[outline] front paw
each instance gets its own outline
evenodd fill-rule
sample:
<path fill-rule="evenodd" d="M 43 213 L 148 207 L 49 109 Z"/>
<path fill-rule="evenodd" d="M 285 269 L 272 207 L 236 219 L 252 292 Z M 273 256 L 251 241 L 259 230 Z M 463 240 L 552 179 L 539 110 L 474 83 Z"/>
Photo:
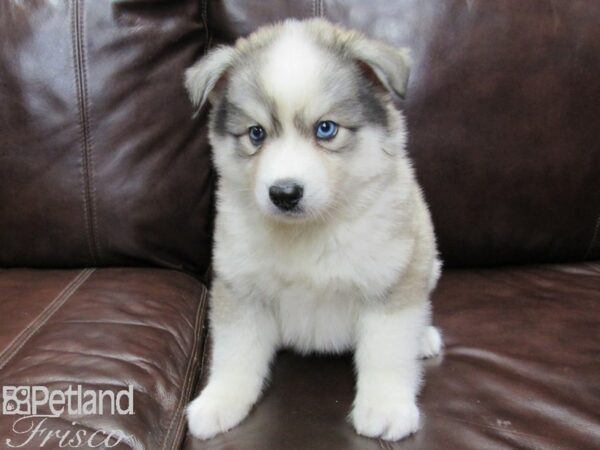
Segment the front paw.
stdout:
<path fill-rule="evenodd" d="M 239 424 L 248 414 L 252 406 L 252 402 L 245 402 L 235 395 L 235 392 L 223 393 L 218 393 L 219 390 L 213 390 L 208 387 L 194 400 L 189 404 L 187 410 L 188 426 L 192 435 L 203 440 L 209 439 L 219 434 L 227 431 Z"/>
<path fill-rule="evenodd" d="M 381 438 L 385 440 L 394 441 L 401 439 L 417 431 L 419 427 L 419 411 L 416 405 L 413 401 L 396 402 L 390 399 L 377 401 L 370 400 L 364 401 L 358 400 L 355 404 L 351 416 L 352 422 L 357 432 L 362 435 L 374 438 Z"/>

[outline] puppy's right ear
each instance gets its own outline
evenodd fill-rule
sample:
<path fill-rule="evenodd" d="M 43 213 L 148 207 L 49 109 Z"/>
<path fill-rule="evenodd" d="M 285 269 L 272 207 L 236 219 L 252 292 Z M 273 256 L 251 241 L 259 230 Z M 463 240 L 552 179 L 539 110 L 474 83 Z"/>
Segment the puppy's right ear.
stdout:
<path fill-rule="evenodd" d="M 185 86 L 187 90 L 194 107 L 198 110 L 205 104 L 207 100 L 213 101 L 218 93 L 220 81 L 226 76 L 226 71 L 230 68 L 233 63 L 235 52 L 234 48 L 229 46 L 221 46 L 213 50 L 195 64 L 186 70 L 185 75 Z"/>
<path fill-rule="evenodd" d="M 354 42 L 352 46 L 353 55 L 359 63 L 366 66 L 371 71 L 382 86 L 387 90 L 394 93 L 400 97 L 405 98 L 410 71 L 411 61 L 408 48 L 397 49 L 381 42 L 362 37 Z"/>

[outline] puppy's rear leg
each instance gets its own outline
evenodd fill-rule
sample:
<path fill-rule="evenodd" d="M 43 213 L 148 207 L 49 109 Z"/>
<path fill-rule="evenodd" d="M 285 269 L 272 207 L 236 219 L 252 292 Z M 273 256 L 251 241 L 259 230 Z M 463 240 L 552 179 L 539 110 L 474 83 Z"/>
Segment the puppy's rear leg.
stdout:
<path fill-rule="evenodd" d="M 421 344 L 419 356 L 421 358 L 428 358 L 433 357 L 439 354 L 443 346 L 443 342 L 442 338 L 441 333 L 437 327 L 431 326 L 427 326 L 424 331 L 421 341 Z"/>
<path fill-rule="evenodd" d="M 211 330 L 213 342 L 213 349 L 209 381 L 199 397 L 190 403 L 187 410 L 189 430 L 195 436 L 202 439 L 208 439 L 237 425 L 245 418 L 260 395 L 277 343 L 277 327 L 273 316 L 262 304 L 244 299 L 233 298 L 229 289 L 219 280 L 214 280 L 211 302 Z"/>

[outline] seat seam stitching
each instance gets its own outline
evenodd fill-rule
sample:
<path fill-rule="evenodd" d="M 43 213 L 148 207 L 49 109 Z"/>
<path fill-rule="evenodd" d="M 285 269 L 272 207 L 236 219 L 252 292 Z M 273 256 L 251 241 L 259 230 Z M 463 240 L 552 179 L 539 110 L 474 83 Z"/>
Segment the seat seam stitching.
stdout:
<path fill-rule="evenodd" d="M 91 128 L 91 113 L 89 103 L 88 72 L 87 46 L 85 37 L 86 35 L 86 23 L 84 19 L 84 10 L 82 9 L 80 15 L 81 27 L 80 25 L 81 35 L 81 55 L 83 74 L 83 84 L 84 102 L 87 134 L 88 156 L 89 160 L 88 173 L 88 182 L 90 186 L 91 194 L 91 211 L 93 227 L 92 230 L 96 254 L 96 265 L 101 255 L 98 233 L 98 219 L 96 194 L 95 171 L 94 144 Z M 83 9 L 85 6 L 85 0 L 81 0 Z"/>
<path fill-rule="evenodd" d="M 81 128 L 81 95 L 80 82 L 78 74 L 78 62 L 76 28 L 76 20 L 78 5 L 78 0 L 71 0 L 71 42 L 73 57 L 73 67 L 74 73 L 75 91 L 77 98 L 77 104 L 80 130 Z M 84 152 L 83 133 L 80 131 L 80 163 L 81 193 L 83 205 L 83 211 L 85 226 L 84 228 L 86 240 L 90 257 L 93 261 L 93 251 L 89 234 L 89 219 L 87 198 L 85 192 L 86 181 L 85 176 L 85 165 Z"/>
<path fill-rule="evenodd" d="M 172 429 L 177 419 L 181 414 L 182 404 L 187 397 L 192 383 L 190 379 L 191 370 L 196 366 L 197 358 L 196 353 L 199 343 L 199 332 L 201 328 L 201 319 L 206 306 L 207 291 L 205 287 L 197 309 L 194 325 L 195 329 L 194 330 L 192 347 L 191 352 L 192 356 L 190 359 L 184 375 L 184 383 L 175 411 L 165 434 L 160 448 L 166 449 L 168 444 Z M 178 433 L 184 420 L 180 420 L 176 431 Z M 170 446 L 172 449 L 176 440 L 172 441 Z"/>
<path fill-rule="evenodd" d="M 86 236 L 92 264 L 97 266 L 100 252 L 97 234 L 97 223 L 95 186 L 93 180 L 94 166 L 90 128 L 87 77 L 87 63 L 85 47 L 84 14 L 83 10 L 84 0 L 72 0 L 72 7 L 71 28 L 76 91 L 78 108 L 80 135 L 81 172 L 82 194 Z"/>
<path fill-rule="evenodd" d="M 40 318 L 51 308 L 53 304 L 59 300 L 72 285 L 81 275 L 83 271 L 79 271 L 59 292 L 51 301 L 34 319 L 31 323 L 18 334 L 0 354 L 0 361 L 2 361 L 7 353 L 14 347 L 15 343 L 19 341 L 22 337 L 31 327 L 35 325 Z"/>
<path fill-rule="evenodd" d="M 203 329 L 202 323 L 200 322 L 205 315 L 206 308 L 208 303 L 206 300 L 208 293 L 205 289 L 202 301 L 203 305 L 198 322 L 199 325 L 195 335 L 196 342 L 200 341 L 201 330 Z M 180 420 L 175 433 L 175 437 L 172 442 L 171 450 L 177 447 L 177 443 L 179 442 L 186 423 L 185 414 L 184 417 Z M 199 367 L 199 362 L 201 365 L 204 361 L 204 357 L 206 349 L 206 342 L 203 338 L 202 343 L 202 357 L 198 363 L 197 354 L 197 347 L 194 351 L 194 368 Z M 196 377 L 191 377 L 186 393 L 185 398 L 189 398 L 195 385 L 194 381 Z"/>
<path fill-rule="evenodd" d="M 0 369 L 3 369 L 14 357 L 39 331 L 57 312 L 88 278 L 93 273 L 95 269 L 84 269 L 77 274 L 50 303 L 36 318 L 33 323 L 21 332 L 2 353 L 0 357 Z"/>
<path fill-rule="evenodd" d="M 321 17 L 321 19 L 324 15 L 323 12 L 324 10 L 323 5 L 323 1 L 321 0 L 313 0 L 313 2 L 312 13 L 313 17 Z"/>
<path fill-rule="evenodd" d="M 181 393 L 175 412 L 165 435 L 162 447 L 161 448 L 165 449 L 168 443 L 172 428 L 176 421 L 176 418 L 180 416 L 183 400 L 188 397 L 189 391 L 192 384 L 190 377 L 191 371 L 196 365 L 195 363 L 197 359 L 196 353 L 199 342 L 200 319 L 203 315 L 206 302 L 206 290 L 204 290 L 203 294 L 198 306 L 195 321 L 195 328 L 193 338 L 192 356 L 186 370 L 184 381 L 184 386 L 181 391 Z M 180 419 L 176 431 L 176 436 L 179 432 L 181 425 L 184 421 Z M 173 439 L 170 446 L 172 449 L 177 440 Z"/>

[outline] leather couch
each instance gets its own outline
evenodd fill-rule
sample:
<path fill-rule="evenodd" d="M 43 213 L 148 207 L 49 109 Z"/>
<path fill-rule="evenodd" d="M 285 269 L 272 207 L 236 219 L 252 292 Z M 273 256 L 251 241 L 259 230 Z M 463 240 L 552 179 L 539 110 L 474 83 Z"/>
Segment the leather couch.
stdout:
<path fill-rule="evenodd" d="M 600 2 L 593 0 L 546 1 L 538 0 L 309 0 L 114 0 L 1 0 L 0 15 L 0 386 L 44 386 L 57 391 L 72 385 L 116 391 L 133 384 L 135 415 L 65 414 L 45 420 L 45 431 L 30 438 L 25 425 L 15 427 L 15 415 L 0 414 L 0 448 L 41 448 L 43 437 L 54 431 L 43 448 L 60 448 L 58 438 L 68 432 L 120 431 L 129 437 L 114 448 L 124 449 L 600 449 Z M 239 427 L 206 443 L 187 435 L 184 408 L 205 381 L 210 352 L 206 321 L 215 179 L 206 137 L 206 110 L 194 118 L 182 84 L 182 71 L 214 45 L 231 42 L 270 20 L 323 16 L 397 45 L 411 47 L 414 64 L 406 100 L 397 102 L 408 118 L 411 154 L 430 205 L 446 269 L 434 296 L 434 321 L 445 332 L 445 354 L 426 362 L 426 381 L 420 397 L 424 423 L 419 433 L 398 444 L 357 437 L 346 418 L 354 394 L 351 357 L 279 355 L 263 399 Z"/>

